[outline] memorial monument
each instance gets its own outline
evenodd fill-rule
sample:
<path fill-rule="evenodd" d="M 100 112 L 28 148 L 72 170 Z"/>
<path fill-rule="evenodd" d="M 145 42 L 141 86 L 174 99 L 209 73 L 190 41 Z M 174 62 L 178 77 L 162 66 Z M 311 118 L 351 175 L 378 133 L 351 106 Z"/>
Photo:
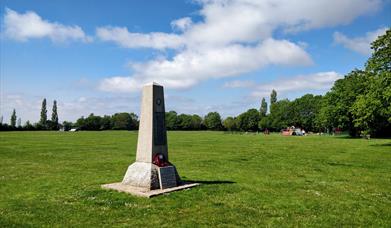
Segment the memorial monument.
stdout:
<path fill-rule="evenodd" d="M 165 123 L 165 108 L 163 87 L 155 83 L 151 83 L 144 86 L 142 90 L 141 112 L 137 146 L 136 161 L 128 167 L 122 182 L 103 185 L 101 186 L 106 189 L 112 189 L 123 192 L 126 192 L 134 195 L 148 197 L 192 187 L 198 185 L 197 183 L 186 183 L 182 181 L 174 165 L 169 162 L 167 143 L 167 137 Z"/>

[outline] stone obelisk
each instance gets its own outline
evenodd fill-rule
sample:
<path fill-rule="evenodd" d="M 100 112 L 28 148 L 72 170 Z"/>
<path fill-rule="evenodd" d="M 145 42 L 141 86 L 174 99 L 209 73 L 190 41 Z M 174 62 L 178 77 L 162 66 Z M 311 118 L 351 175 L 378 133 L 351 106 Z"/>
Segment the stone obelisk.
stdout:
<path fill-rule="evenodd" d="M 128 167 L 122 182 L 104 185 L 102 187 L 130 193 L 137 195 L 150 197 L 150 196 L 195 186 L 195 183 L 186 183 L 182 182 L 174 165 L 169 162 L 167 143 L 167 137 L 165 123 L 165 107 L 163 87 L 155 83 L 151 83 L 144 86 L 142 90 L 141 111 L 137 146 L 136 161 Z"/>
<path fill-rule="evenodd" d="M 160 186 L 160 182 L 165 183 L 166 180 L 161 180 L 159 179 L 168 177 L 170 180 L 169 187 L 176 187 L 180 181 L 179 175 L 177 173 L 174 166 L 168 162 L 168 157 L 167 140 L 165 124 L 165 108 L 163 87 L 155 83 L 144 85 L 142 93 L 141 112 L 137 147 L 136 162 L 129 166 L 122 183 L 151 190 L 162 188 L 166 188 L 166 186 Z M 159 172 L 162 168 L 158 167 L 170 167 L 165 176 L 160 177 Z"/>

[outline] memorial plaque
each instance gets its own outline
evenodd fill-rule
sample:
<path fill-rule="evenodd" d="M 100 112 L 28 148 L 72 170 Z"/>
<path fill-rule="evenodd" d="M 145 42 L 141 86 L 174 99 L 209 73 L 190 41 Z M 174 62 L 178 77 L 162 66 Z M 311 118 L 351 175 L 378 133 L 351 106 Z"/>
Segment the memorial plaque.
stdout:
<path fill-rule="evenodd" d="M 177 186 L 175 170 L 174 166 L 168 166 L 164 167 L 160 167 L 159 170 L 159 174 L 160 188 L 163 189 L 175 187 Z"/>
<path fill-rule="evenodd" d="M 163 112 L 155 112 L 154 119 L 154 144 L 157 145 L 164 145 L 166 144 L 166 140 L 165 121 L 165 113 Z"/>

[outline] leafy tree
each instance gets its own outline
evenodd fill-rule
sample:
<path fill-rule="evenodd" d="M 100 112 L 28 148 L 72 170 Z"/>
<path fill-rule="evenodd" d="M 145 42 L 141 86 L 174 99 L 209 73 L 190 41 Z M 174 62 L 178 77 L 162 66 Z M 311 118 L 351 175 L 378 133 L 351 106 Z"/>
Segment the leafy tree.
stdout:
<path fill-rule="evenodd" d="M 276 102 L 271 105 L 271 108 L 269 118 L 270 118 L 271 128 L 278 131 L 282 129 L 287 127 L 292 124 L 291 117 L 291 103 L 288 99 L 284 99 Z"/>
<path fill-rule="evenodd" d="M 366 68 L 365 70 L 370 73 L 374 73 L 376 74 L 384 72 L 391 72 L 391 29 L 388 29 L 384 35 L 380 36 L 372 43 L 371 48 L 373 49 L 373 53 L 371 57 L 369 59 L 366 64 Z"/>
<path fill-rule="evenodd" d="M 277 102 L 277 92 L 273 89 L 270 96 L 270 105 L 272 105 Z"/>
<path fill-rule="evenodd" d="M 260 115 L 261 117 L 265 117 L 267 113 L 267 103 L 265 99 L 266 98 L 262 98 L 260 110 Z"/>
<path fill-rule="evenodd" d="M 47 120 L 47 114 L 46 103 L 46 99 L 45 97 L 42 103 L 41 110 L 40 120 L 39 123 L 42 127 L 42 128 L 46 128 Z"/>
<path fill-rule="evenodd" d="M 233 131 L 237 130 L 237 126 L 236 119 L 232 117 L 228 117 L 223 121 L 223 125 L 225 129 L 229 131 Z"/>
<path fill-rule="evenodd" d="M 21 120 L 20 116 L 17 120 L 17 127 L 20 128 L 21 128 Z"/>
<path fill-rule="evenodd" d="M 214 130 L 220 130 L 222 127 L 221 121 L 221 117 L 219 113 L 217 112 L 209 112 L 204 118 L 204 123 L 207 128 L 207 129 Z"/>
<path fill-rule="evenodd" d="M 171 112 L 166 112 L 165 117 L 165 121 L 167 130 L 177 130 L 179 127 L 179 122 L 177 114 L 175 111 L 169 111 Z"/>
<path fill-rule="evenodd" d="M 262 130 L 268 129 L 272 129 L 272 124 L 271 120 L 270 115 L 268 115 L 266 116 L 261 118 L 258 124 L 258 128 Z"/>
<path fill-rule="evenodd" d="M 315 121 L 321 107 L 322 96 L 315 96 L 311 94 L 307 94 L 303 96 L 294 100 L 291 105 L 291 110 L 289 111 L 291 115 L 290 117 L 290 121 L 289 121 L 292 125 L 304 128 L 308 131 L 312 131 L 316 130 L 316 126 Z"/>
<path fill-rule="evenodd" d="M 191 116 L 191 129 L 194 130 L 200 130 L 202 125 L 202 118 L 198 115 L 195 114 Z"/>
<path fill-rule="evenodd" d="M 85 118 L 86 117 L 82 116 L 78 119 L 77 120 L 75 124 L 75 126 L 81 130 L 85 130 Z"/>
<path fill-rule="evenodd" d="M 336 127 L 349 131 L 350 135 L 354 136 L 359 133 L 359 129 L 355 127 L 353 121 L 354 117 L 353 116 L 351 107 L 355 102 L 359 94 L 365 93 L 367 86 L 367 82 L 368 78 L 367 74 L 363 71 L 359 70 L 354 70 L 347 75 L 344 79 L 337 80 L 334 85 L 328 93 L 324 96 L 324 100 L 321 108 L 318 121 L 320 125 L 327 129 L 331 130 L 331 128 Z"/>
<path fill-rule="evenodd" d="M 99 116 L 95 116 L 92 112 L 84 121 L 84 125 L 83 129 L 86 130 L 100 130 L 101 124 L 101 117 Z"/>
<path fill-rule="evenodd" d="M 365 134 L 369 134 L 377 136 L 386 135 L 387 133 L 386 128 L 390 132 L 391 114 L 391 109 L 389 108 L 391 103 L 391 76 L 389 73 L 388 78 L 384 78 L 383 80 L 373 80 L 370 84 L 371 88 L 368 93 L 363 95 L 359 95 L 357 99 L 350 109 L 354 117 L 353 122 L 355 127 L 364 130 Z M 387 88 L 381 87 L 385 84 L 389 87 Z"/>
<path fill-rule="evenodd" d="M 13 129 L 11 126 L 6 123 L 2 123 L 1 125 L 0 123 L 0 131 L 8 131 Z"/>
<path fill-rule="evenodd" d="M 26 121 L 25 125 L 23 127 L 24 130 L 28 130 L 29 131 L 34 130 L 34 126 L 31 124 L 29 120 L 27 121 Z"/>
<path fill-rule="evenodd" d="M 138 125 L 137 119 L 137 115 L 123 112 L 124 113 L 115 113 L 112 117 L 113 130 L 133 130 L 137 129 Z"/>
<path fill-rule="evenodd" d="M 15 128 L 16 126 L 16 120 L 17 118 L 15 109 L 14 108 L 11 116 L 10 124 L 12 128 Z"/>
<path fill-rule="evenodd" d="M 366 64 L 366 79 L 364 83 L 366 89 L 360 93 L 357 94 L 358 96 L 356 100 L 349 110 L 352 112 L 354 126 L 364 131 L 365 134 L 370 134 L 376 136 L 387 136 L 391 135 L 391 30 L 389 29 L 384 36 L 379 36 L 372 44 L 373 53 Z"/>
<path fill-rule="evenodd" d="M 139 120 L 138 116 L 134 113 L 130 113 L 130 117 L 132 118 L 132 129 L 130 130 L 138 130 L 139 128 Z"/>
<path fill-rule="evenodd" d="M 72 129 L 73 123 L 71 122 L 65 121 L 64 120 L 62 124 L 63 124 L 64 131 L 70 131 L 68 130 Z"/>
<path fill-rule="evenodd" d="M 192 128 L 192 119 L 190 115 L 182 114 L 181 113 L 178 117 L 179 125 L 179 129 L 184 130 L 191 130 Z"/>
<path fill-rule="evenodd" d="M 258 125 L 260 118 L 260 113 L 255 109 L 249 109 L 249 110 L 241 114 L 237 117 L 237 124 L 239 129 L 243 131 L 257 131 L 258 129 Z"/>
<path fill-rule="evenodd" d="M 105 115 L 101 118 L 101 124 L 100 129 L 103 130 L 108 130 L 112 129 L 113 126 L 111 116 Z"/>
<path fill-rule="evenodd" d="M 57 108 L 57 104 L 56 100 L 54 100 L 52 110 L 52 118 L 51 116 L 52 125 L 51 129 L 54 130 L 58 130 L 59 128 L 58 117 Z"/>

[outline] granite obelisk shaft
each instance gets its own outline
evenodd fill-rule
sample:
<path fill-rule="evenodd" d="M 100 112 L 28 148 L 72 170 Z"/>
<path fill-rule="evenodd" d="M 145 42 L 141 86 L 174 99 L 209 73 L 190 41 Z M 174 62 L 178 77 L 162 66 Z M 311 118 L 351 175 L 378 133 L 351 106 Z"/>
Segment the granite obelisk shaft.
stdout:
<path fill-rule="evenodd" d="M 137 149 L 136 162 L 146 162 L 151 163 L 154 155 L 158 153 L 164 155 L 168 161 L 167 140 L 165 122 L 165 111 L 164 94 L 163 87 L 154 83 L 152 83 L 143 87 L 142 99 L 141 106 L 141 112 L 138 138 Z"/>

